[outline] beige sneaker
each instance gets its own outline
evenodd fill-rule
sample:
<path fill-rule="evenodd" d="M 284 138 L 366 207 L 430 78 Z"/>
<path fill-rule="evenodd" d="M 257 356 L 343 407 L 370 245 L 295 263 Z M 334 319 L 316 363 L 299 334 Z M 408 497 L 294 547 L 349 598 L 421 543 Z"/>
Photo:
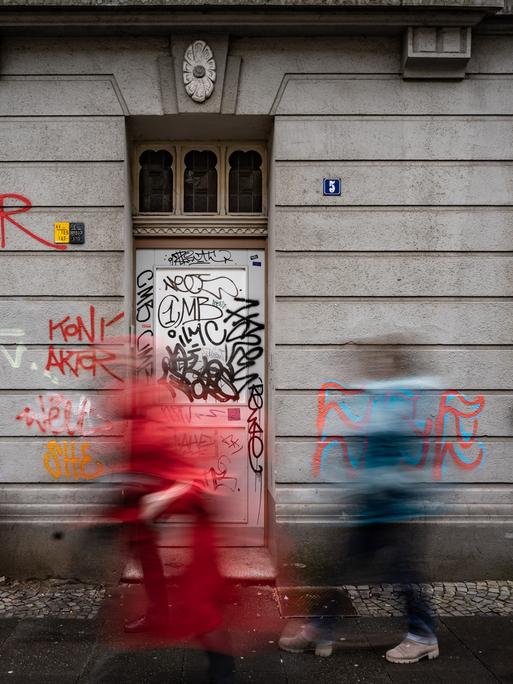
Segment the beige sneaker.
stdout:
<path fill-rule="evenodd" d="M 386 652 L 386 660 L 393 663 L 398 663 L 411 664 L 419 662 L 423 658 L 434 659 L 439 656 L 438 642 L 431 643 L 427 644 L 418 642 L 406 637 L 400 644 Z"/>
<path fill-rule="evenodd" d="M 328 657 L 332 655 L 333 648 L 333 644 L 331 641 L 308 638 L 302 630 L 295 635 L 290 637 L 281 637 L 278 642 L 279 648 L 285 651 L 296 654 L 314 650 L 315 656 Z"/>

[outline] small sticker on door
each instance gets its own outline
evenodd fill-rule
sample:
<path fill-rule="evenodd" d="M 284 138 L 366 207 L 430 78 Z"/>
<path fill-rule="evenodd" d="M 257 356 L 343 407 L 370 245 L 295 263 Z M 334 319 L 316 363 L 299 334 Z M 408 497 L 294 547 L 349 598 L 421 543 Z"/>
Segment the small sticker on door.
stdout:
<path fill-rule="evenodd" d="M 238 408 L 228 408 L 227 411 L 227 417 L 229 421 L 236 420 L 236 421 L 240 420 L 240 409 Z"/>
<path fill-rule="evenodd" d="M 253 261 L 252 264 L 253 266 L 257 266 L 261 267 L 262 263 L 263 262 L 257 261 Z"/>

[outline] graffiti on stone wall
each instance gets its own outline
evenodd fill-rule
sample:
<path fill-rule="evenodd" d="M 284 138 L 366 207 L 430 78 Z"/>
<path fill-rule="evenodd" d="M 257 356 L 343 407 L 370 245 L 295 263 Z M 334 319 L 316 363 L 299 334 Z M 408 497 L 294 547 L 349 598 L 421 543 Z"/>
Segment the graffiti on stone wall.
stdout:
<path fill-rule="evenodd" d="M 121 312 L 111 319 L 97 316 L 95 307 L 91 305 L 89 309 L 89 315 L 86 321 L 79 315 L 74 318 L 67 316 L 56 322 L 50 318 L 49 325 L 49 338 L 51 343 L 48 348 L 46 363 L 42 373 L 55 384 L 59 383 L 58 377 L 52 373 L 52 369 L 63 376 L 79 377 L 83 371 L 95 376 L 101 371 L 118 380 L 122 380 L 112 366 L 118 358 L 116 351 L 94 346 L 106 341 L 108 329 L 116 323 L 123 319 L 125 313 Z M 20 369 L 28 346 L 17 343 L 12 350 L 0 343 L 0 359 L 5 359 L 11 368 Z M 16 329 L 2 329 L 0 333 L 0 338 L 12 336 L 17 337 L 24 336 L 25 331 Z M 56 347 L 54 343 L 62 344 L 72 342 L 85 345 L 80 349 L 72 349 Z M 34 371 L 40 370 L 35 362 L 31 362 L 30 369 Z"/>
<path fill-rule="evenodd" d="M 88 317 L 85 321 L 80 315 L 73 318 L 69 315 L 57 321 L 49 319 L 49 338 L 51 342 L 49 346 L 46 367 L 48 371 L 55 369 L 63 376 L 79 377 L 82 372 L 89 373 L 95 378 L 99 373 L 104 373 L 117 380 L 123 381 L 114 366 L 117 359 L 117 353 L 110 349 L 105 349 L 93 345 L 105 342 L 108 329 L 124 317 L 124 313 L 120 312 L 111 319 L 97 316 L 95 307 L 91 304 Z M 54 342 L 68 343 L 70 342 L 87 344 L 84 349 L 72 349 L 55 347 Z"/>
<path fill-rule="evenodd" d="M 5 345 L 0 343 L 0 362 L 7 362 L 10 368 L 17 370 L 27 367 L 24 364 L 25 354 L 29 348 L 23 344 L 10 344 L 12 349 Z M 59 384 L 59 379 L 48 370 L 40 368 L 34 360 L 29 365 L 30 370 L 35 372 L 43 370 L 43 375 L 51 381 L 55 385 Z M 21 329 L 0 329 L 0 338 L 18 338 L 25 336 L 25 331 Z"/>
<path fill-rule="evenodd" d="M 94 460 L 90 453 L 90 443 L 70 440 L 56 441 L 58 440 L 51 440 L 47 443 L 43 458 L 43 464 L 48 473 L 56 480 L 70 480 L 75 481 L 82 480 L 91 480 L 102 476 L 105 472 L 105 467 L 100 461 Z"/>
<path fill-rule="evenodd" d="M 444 467 L 450 462 L 462 470 L 474 470 L 482 464 L 485 454 L 485 448 L 478 438 L 478 420 L 485 406 L 485 399 L 482 394 L 470 399 L 458 391 L 446 391 L 436 397 L 434 414 L 423 415 L 420 409 L 421 393 L 409 391 L 391 392 L 379 396 L 367 394 L 363 390 L 349 389 L 334 380 L 323 384 L 318 396 L 317 417 L 317 427 L 318 441 L 312 464 L 314 476 L 318 476 L 328 460 L 337 459 L 338 463 L 346 468 L 346 472 L 355 474 L 365 467 L 365 440 L 351 438 L 365 435 L 367 426 L 371 423 L 377 401 L 390 402 L 399 402 L 404 409 L 405 433 L 412 435 L 416 450 L 404 459 L 404 466 L 416 469 L 430 469 L 433 480 L 442 480 Z M 334 417 L 339 421 L 341 435 L 329 434 L 328 421 Z"/>
<path fill-rule="evenodd" d="M 57 250 L 67 250 L 67 244 L 53 244 L 25 227 L 17 220 L 13 218 L 13 216 L 24 213 L 30 210 L 32 206 L 31 201 L 22 195 L 13 193 L 11 194 L 0 194 L 0 249 L 5 249 L 7 244 L 6 233 L 6 227 L 9 223 L 33 239 L 49 248 Z"/>
<path fill-rule="evenodd" d="M 37 434 L 59 436 L 74 437 L 106 435 L 112 434 L 114 426 L 110 419 L 98 412 L 92 400 L 84 395 L 76 399 L 61 393 L 49 393 L 45 395 L 39 394 L 36 398 L 34 405 L 26 405 L 16 416 L 16 420 L 24 424 L 29 431 L 33 431 Z"/>
<path fill-rule="evenodd" d="M 16 420 L 24 423 L 28 429 L 33 428 L 41 434 L 58 435 L 65 435 L 70 437 L 86 435 L 86 422 L 91 413 L 91 401 L 84 396 L 80 397 L 76 407 L 73 400 L 61 394 L 50 394 L 46 396 L 38 394 L 36 402 L 37 407 L 27 406 L 16 416 Z"/>
<path fill-rule="evenodd" d="M 153 269 L 144 269 L 136 275 L 136 321 L 141 325 L 142 331 L 138 333 L 136 340 L 136 369 L 138 378 L 141 379 L 144 377 L 149 380 L 153 377 L 154 371 L 154 342 L 153 319 L 154 293 L 154 278 Z"/>
<path fill-rule="evenodd" d="M 111 421 L 95 411 L 94 407 L 90 399 L 82 394 L 77 401 L 60 393 L 50 393 L 46 395 L 38 395 L 35 406 L 27 406 L 16 416 L 16 420 L 24 423 L 28 430 L 43 435 L 65 437 L 64 441 L 50 440 L 47 444 L 42 459 L 44 468 L 55 479 L 77 480 L 81 479 L 90 480 L 105 474 L 107 468 L 99 461 L 92 461 L 89 451 L 90 443 L 71 440 L 66 438 L 76 438 L 106 434 L 110 434 L 113 426 Z"/>

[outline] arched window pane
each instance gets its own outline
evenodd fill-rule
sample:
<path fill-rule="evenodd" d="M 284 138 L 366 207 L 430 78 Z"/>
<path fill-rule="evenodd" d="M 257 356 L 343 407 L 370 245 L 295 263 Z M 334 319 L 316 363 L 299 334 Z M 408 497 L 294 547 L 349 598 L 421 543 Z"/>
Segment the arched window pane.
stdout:
<path fill-rule="evenodd" d="M 230 171 L 229 172 L 229 213 L 236 213 L 242 212 L 253 213 L 261 213 L 262 209 L 262 174 L 261 170 L 262 158 L 258 152 L 254 151 L 242 152 L 244 151 L 236 151 L 231 154 L 229 158 Z"/>
<path fill-rule="evenodd" d="M 173 173 L 171 168 L 173 160 L 172 156 L 168 151 L 164 150 L 155 151 L 151 150 L 147 150 L 141 155 L 139 160 L 141 168 L 139 175 L 139 210 L 142 212 L 173 212 Z"/>
<path fill-rule="evenodd" d="M 198 212 L 203 213 L 210 212 L 217 212 L 217 169 L 216 171 L 217 157 L 212 151 L 191 151 L 185 155 L 184 162 L 184 212 Z"/>

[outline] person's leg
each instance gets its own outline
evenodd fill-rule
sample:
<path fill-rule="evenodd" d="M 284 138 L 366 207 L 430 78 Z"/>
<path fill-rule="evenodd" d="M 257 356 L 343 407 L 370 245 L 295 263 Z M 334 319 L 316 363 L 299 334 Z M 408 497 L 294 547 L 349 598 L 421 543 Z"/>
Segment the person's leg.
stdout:
<path fill-rule="evenodd" d="M 137 551 L 143 572 L 144 584 L 147 595 L 150 608 L 155 614 L 167 617 L 168 611 L 168 601 L 167 590 L 163 566 L 159 551 L 153 534 L 151 531 L 138 545 Z"/>
<path fill-rule="evenodd" d="M 419 526 L 415 528 L 415 534 L 412 535 L 413 530 L 407 528 L 403 525 L 395 525 L 392 536 L 393 544 L 391 559 L 394 569 L 394 581 L 401 583 L 405 597 L 408 620 L 408 633 L 400 644 L 386 653 L 387 660 L 398 663 L 414 663 L 425 657 L 429 659 L 438 657 L 439 653 L 436 632 L 436 620 L 432 603 L 427 596 L 421 592 L 422 576 L 419 566 L 423 545 L 422 530 Z"/>
<path fill-rule="evenodd" d="M 308 651 L 312 651 L 318 656 L 323 657 L 327 657 L 331 656 L 333 649 L 333 629 L 332 620 L 323 618 L 318 616 L 311 616 L 298 632 L 290 636 L 281 636 L 278 643 L 280 649 L 292 653 L 302 653 Z"/>
<path fill-rule="evenodd" d="M 424 595 L 418 591 L 409 583 L 404 586 L 408 619 L 408 634 L 413 638 L 419 641 L 433 642 L 436 641 L 436 623 L 431 604 Z"/>
<path fill-rule="evenodd" d="M 138 523 L 131 536 L 130 545 L 134 558 L 139 561 L 142 569 L 144 586 L 148 603 L 145 615 L 124 627 L 127 632 L 136 632 L 145 630 L 149 627 L 166 624 L 169 618 L 167 589 L 162 561 L 157 546 L 154 532 L 145 523 Z"/>
<path fill-rule="evenodd" d="M 421 585 L 425 581 L 421 570 L 422 554 L 424 547 L 424 528 L 420 525 L 404 525 L 398 524 L 393 527 L 393 547 L 392 561 L 396 569 L 396 582 L 401 583 L 405 596 L 408 619 L 409 634 L 420 641 L 424 640 L 431 641 L 436 640 L 436 621 L 433 605 L 429 598 L 421 592 Z"/>
<path fill-rule="evenodd" d="M 329 608 L 331 600 L 335 600 L 335 595 L 331 596 L 329 592 L 322 593 L 317 602 L 312 605 L 310 617 L 298 632 L 290 636 L 282 636 L 278 642 L 281 649 L 292 653 L 301 653 L 307 651 L 313 651 L 317 656 L 326 657 L 332 655 L 333 647 L 336 615 Z M 369 565 L 376 548 L 379 543 L 379 538 L 372 525 L 356 525 L 349 528 L 348 535 L 341 548 L 340 567 L 346 567 L 350 564 L 356 578 L 362 569 Z M 358 505 L 363 510 L 363 503 L 359 500 Z"/>

